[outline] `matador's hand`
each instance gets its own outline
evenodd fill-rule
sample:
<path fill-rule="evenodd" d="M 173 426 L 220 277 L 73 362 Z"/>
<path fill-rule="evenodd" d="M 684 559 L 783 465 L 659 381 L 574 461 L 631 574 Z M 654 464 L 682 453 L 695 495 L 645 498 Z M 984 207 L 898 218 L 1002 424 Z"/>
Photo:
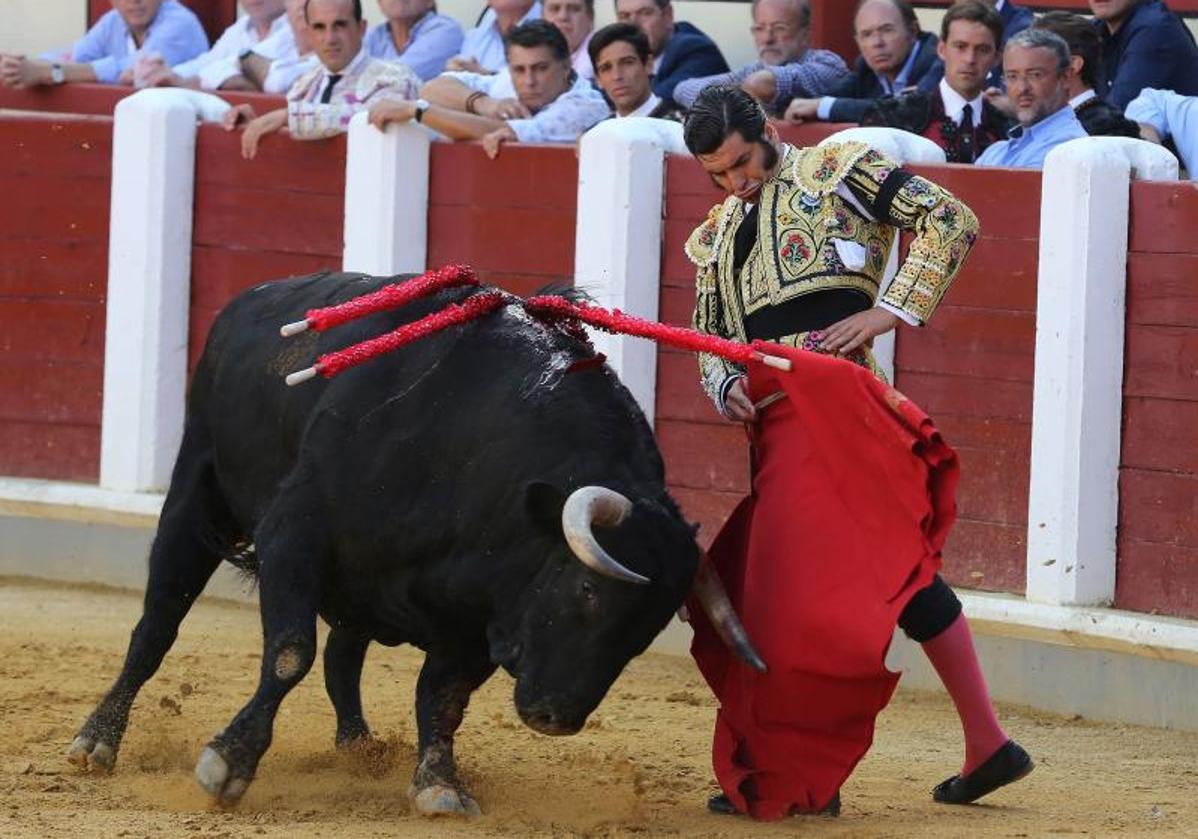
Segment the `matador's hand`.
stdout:
<path fill-rule="evenodd" d="M 828 352 L 840 355 L 847 355 L 861 346 L 872 342 L 873 338 L 895 328 L 900 320 L 897 316 L 882 308 L 874 307 L 839 321 L 824 331 L 820 346 Z"/>

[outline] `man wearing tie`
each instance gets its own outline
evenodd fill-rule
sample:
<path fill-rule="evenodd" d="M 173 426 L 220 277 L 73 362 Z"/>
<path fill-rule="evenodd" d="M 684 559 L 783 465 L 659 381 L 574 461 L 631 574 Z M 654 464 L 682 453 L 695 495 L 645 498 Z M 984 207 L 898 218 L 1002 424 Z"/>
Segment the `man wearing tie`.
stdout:
<path fill-rule="evenodd" d="M 972 163 L 991 144 L 1006 137 L 1010 122 L 982 95 L 989 73 L 999 60 L 999 45 L 1003 30 L 1001 18 L 991 5 L 981 0 L 961 0 L 947 11 L 942 21 L 941 38 L 937 51 L 945 66 L 944 75 L 933 92 L 917 91 L 878 100 L 862 117 L 862 124 L 895 127 L 927 137 L 944 149 L 949 163 Z"/>
<path fill-rule="evenodd" d="M 403 64 L 383 61 L 370 57 L 362 47 L 367 24 L 362 17 L 361 0 L 308 0 L 305 11 L 308 33 L 320 63 L 297 79 L 287 94 L 288 106 L 256 117 L 250 105 L 240 105 L 226 113 L 225 126 L 231 130 L 244 120 L 249 120 L 242 137 L 242 154 L 248 159 L 255 157 L 260 140 L 264 135 L 287 128 L 293 139 L 308 140 L 326 138 L 345 132 L 354 114 L 386 99 L 407 100 L 417 98 L 421 83 L 415 73 Z"/>

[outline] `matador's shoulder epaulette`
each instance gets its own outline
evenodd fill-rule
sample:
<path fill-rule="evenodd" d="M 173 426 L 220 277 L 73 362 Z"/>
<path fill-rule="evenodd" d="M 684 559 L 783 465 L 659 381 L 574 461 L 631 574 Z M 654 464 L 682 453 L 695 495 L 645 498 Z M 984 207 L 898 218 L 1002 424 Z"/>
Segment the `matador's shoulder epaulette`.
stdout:
<path fill-rule="evenodd" d="M 685 253 L 692 263 L 699 267 L 713 264 L 717 259 L 723 235 L 739 201 L 733 197 L 729 197 L 723 202 L 712 207 L 704 221 L 691 233 L 684 247 Z"/>
<path fill-rule="evenodd" d="M 835 191 L 858 161 L 871 151 L 871 147 L 862 142 L 851 141 L 840 143 L 832 143 L 805 148 L 799 151 L 793 166 L 792 175 L 795 183 L 803 193 L 818 198 Z"/>

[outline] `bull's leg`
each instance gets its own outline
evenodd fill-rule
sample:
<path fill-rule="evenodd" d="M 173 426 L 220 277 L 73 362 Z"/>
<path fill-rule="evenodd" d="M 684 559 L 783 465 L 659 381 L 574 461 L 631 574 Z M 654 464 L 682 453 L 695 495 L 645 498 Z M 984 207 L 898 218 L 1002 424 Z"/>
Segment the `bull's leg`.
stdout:
<path fill-rule="evenodd" d="M 361 673 L 370 639 L 354 630 L 342 627 L 333 627 L 328 636 L 323 654 L 325 687 L 337 715 L 336 745 L 342 747 L 367 740 L 372 736 L 362 711 L 360 688 Z"/>
<path fill-rule="evenodd" d="M 149 575 L 141 618 L 133 631 L 124 664 L 114 684 L 85 722 L 68 749 L 67 758 L 79 767 L 111 771 L 127 724 L 131 706 L 142 685 L 154 675 L 177 636 L 179 626 L 221 560 L 213 544 L 213 533 L 229 523 L 204 447 L 196 443 L 196 435 L 189 432 L 182 449 L 149 558 Z"/>
<path fill-rule="evenodd" d="M 494 672 L 495 668 L 485 651 L 464 655 L 430 650 L 427 655 L 418 680 L 416 708 L 419 739 L 419 760 L 408 793 L 414 810 L 423 815 L 451 814 L 473 816 L 481 814 L 477 803 L 462 787 L 457 776 L 453 752 L 454 735 L 460 725 L 471 694 Z"/>
<path fill-rule="evenodd" d="M 222 805 L 233 806 L 241 799 L 254 775 L 259 761 L 271 743 L 275 716 L 283 699 L 308 672 L 316 656 L 316 621 L 321 594 L 321 579 L 325 569 L 322 535 L 317 514 L 306 507 L 298 510 L 289 505 L 285 511 L 276 507 L 259 528 L 254 538 L 259 553 L 260 606 L 263 624 L 264 648 L 259 683 L 255 694 L 225 729 L 206 746 L 194 770 L 198 783 Z"/>

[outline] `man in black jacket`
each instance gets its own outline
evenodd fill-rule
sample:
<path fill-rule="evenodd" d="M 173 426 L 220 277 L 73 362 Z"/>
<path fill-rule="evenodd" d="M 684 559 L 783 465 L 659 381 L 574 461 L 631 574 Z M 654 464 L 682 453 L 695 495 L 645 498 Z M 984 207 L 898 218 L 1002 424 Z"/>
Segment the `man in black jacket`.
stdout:
<path fill-rule="evenodd" d="M 1189 30 L 1161 0 L 1088 0 L 1088 4 L 1096 19 L 1094 24 L 1103 40 L 1102 75 L 1104 82 L 1097 90 L 1104 100 L 1121 110 L 1145 88 L 1170 90 L 1186 96 L 1198 95 L 1198 48 Z"/>
<path fill-rule="evenodd" d="M 943 72 L 936 51 L 938 40 L 932 33 L 921 33 L 914 10 L 906 0 L 860 0 L 854 20 L 854 37 L 861 54 L 852 73 L 820 99 L 794 99 L 784 112 L 786 120 L 795 123 L 819 119 L 836 122 L 859 122 L 874 100 L 919 86 L 924 77 L 931 72 Z"/>

